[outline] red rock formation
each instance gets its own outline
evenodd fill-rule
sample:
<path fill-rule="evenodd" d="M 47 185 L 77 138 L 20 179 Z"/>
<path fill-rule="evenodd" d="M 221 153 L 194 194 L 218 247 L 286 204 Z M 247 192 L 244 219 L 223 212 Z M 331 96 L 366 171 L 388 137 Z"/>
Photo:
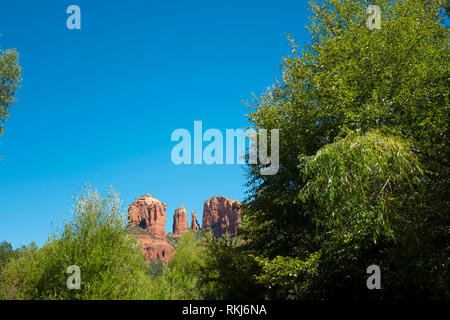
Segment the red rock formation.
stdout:
<path fill-rule="evenodd" d="M 212 228 L 213 234 L 217 237 L 229 233 L 236 236 L 238 224 L 241 220 L 240 203 L 239 201 L 224 197 L 215 196 L 204 202 L 202 229 L 207 229 Z"/>
<path fill-rule="evenodd" d="M 147 232 L 161 239 L 165 239 L 165 229 L 166 215 L 165 210 L 167 205 L 161 202 L 157 199 L 148 194 L 141 197 L 136 198 L 134 202 L 129 206 L 128 211 L 128 227 L 138 226 L 143 229 Z"/>
<path fill-rule="evenodd" d="M 138 241 L 140 243 L 142 251 L 147 261 L 157 258 L 165 262 L 168 262 L 174 250 L 172 246 L 166 241 L 161 239 L 154 239 L 148 235 L 142 235 L 136 234 L 138 235 L 133 235 Z"/>
<path fill-rule="evenodd" d="M 132 204 L 128 207 L 128 228 L 136 227 L 137 226 L 149 234 L 132 234 L 138 241 L 140 243 L 142 251 L 145 256 L 147 261 L 158 258 L 159 259 L 166 262 L 169 260 L 174 249 L 165 239 L 166 205 L 150 195 L 149 194 L 136 198 Z"/>
<path fill-rule="evenodd" d="M 132 204 L 128 207 L 128 228 L 134 228 L 130 232 L 132 236 L 136 238 L 140 244 L 147 261 L 154 259 L 159 259 L 166 262 L 169 260 L 174 251 L 174 247 L 167 241 L 165 232 L 166 212 L 165 214 L 166 205 L 150 195 L 149 194 L 136 198 Z M 214 236 L 220 236 L 228 232 L 233 235 L 236 235 L 238 225 L 241 220 L 240 205 L 239 201 L 216 196 L 204 202 L 203 221 L 203 229 L 212 228 Z M 169 234 L 168 240 L 179 238 L 181 234 L 188 230 L 187 215 L 184 205 L 180 208 L 176 209 L 174 216 L 173 230 L 174 234 Z M 199 232 L 200 228 L 196 218 L 196 213 L 192 212 L 191 230 Z M 176 242 L 170 242 L 175 245 Z"/>
<path fill-rule="evenodd" d="M 173 219 L 173 233 L 176 234 L 180 234 L 187 231 L 188 230 L 187 215 L 184 205 L 181 205 L 183 206 L 175 210 L 175 213 Z"/>
<path fill-rule="evenodd" d="M 191 225 L 190 229 L 195 232 L 198 232 L 200 229 L 200 227 L 196 218 L 196 214 L 195 211 L 192 211 L 191 216 L 192 216 Z"/>

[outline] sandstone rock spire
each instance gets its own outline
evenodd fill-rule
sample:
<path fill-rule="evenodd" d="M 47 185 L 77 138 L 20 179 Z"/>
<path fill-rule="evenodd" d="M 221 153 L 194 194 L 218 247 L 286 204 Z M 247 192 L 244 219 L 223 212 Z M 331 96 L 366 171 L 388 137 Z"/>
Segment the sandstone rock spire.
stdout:
<path fill-rule="evenodd" d="M 173 233 L 178 234 L 180 234 L 187 231 L 188 230 L 187 215 L 184 205 L 181 205 L 183 206 L 175 210 L 175 213 L 173 219 Z"/>
<path fill-rule="evenodd" d="M 200 227 L 196 218 L 196 213 L 197 212 L 193 211 L 191 213 L 192 220 L 191 221 L 191 230 L 195 232 L 198 232 L 200 229 Z"/>

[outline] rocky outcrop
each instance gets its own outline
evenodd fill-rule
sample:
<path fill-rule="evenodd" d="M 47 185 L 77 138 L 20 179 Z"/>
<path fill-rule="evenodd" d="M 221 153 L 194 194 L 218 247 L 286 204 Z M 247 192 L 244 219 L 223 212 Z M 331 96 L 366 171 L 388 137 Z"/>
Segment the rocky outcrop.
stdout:
<path fill-rule="evenodd" d="M 141 246 L 141 249 L 147 261 L 154 259 L 159 259 L 165 262 L 168 262 L 174 250 L 174 249 L 166 240 L 152 238 L 151 236 L 145 235 L 132 235 L 137 239 Z"/>
<path fill-rule="evenodd" d="M 194 211 L 192 211 L 191 216 L 191 225 L 190 229 L 194 232 L 198 232 L 200 229 L 200 227 L 196 218 L 196 212 Z"/>
<path fill-rule="evenodd" d="M 149 261 L 156 258 L 166 262 L 169 260 L 174 248 L 165 240 L 165 229 L 166 215 L 165 210 L 167 206 L 149 194 L 148 194 L 143 196 L 136 198 L 132 204 L 128 207 L 128 226 L 129 230 L 133 230 L 132 236 L 136 238 L 141 245 L 141 249 L 147 261 Z"/>
<path fill-rule="evenodd" d="M 147 261 L 154 259 L 159 259 L 165 262 L 169 261 L 179 240 L 182 233 L 188 231 L 187 214 L 184 204 L 181 208 L 176 209 L 173 220 L 173 233 L 169 233 L 166 238 L 165 228 L 166 218 L 166 205 L 148 194 L 135 199 L 128 209 L 128 222 L 129 234 L 136 238 L 140 244 L 142 251 L 145 256 Z M 218 237 L 228 233 L 232 235 L 236 235 L 238 225 L 241 220 L 240 202 L 235 200 L 224 197 L 215 196 L 204 202 L 202 229 L 211 229 L 214 235 Z M 196 232 L 200 231 L 200 227 L 196 218 L 196 214 L 193 210 L 190 230 Z"/>
<path fill-rule="evenodd" d="M 211 228 L 215 236 L 218 237 L 226 233 L 230 233 L 232 235 L 236 235 L 238 225 L 241 221 L 240 202 L 236 200 L 231 199 L 221 196 L 215 196 L 204 202 L 202 229 L 207 229 Z"/>
<path fill-rule="evenodd" d="M 148 194 L 143 196 L 136 198 L 132 204 L 128 207 L 128 227 L 138 226 L 148 233 L 158 238 L 163 239 L 165 238 L 165 229 L 166 215 L 165 210 L 167 205 L 161 202 L 157 199 Z"/>
<path fill-rule="evenodd" d="M 185 209 L 184 205 L 181 205 L 183 206 L 175 210 L 175 213 L 173 217 L 173 233 L 176 234 L 180 234 L 187 231 L 188 230 L 187 213 Z"/>

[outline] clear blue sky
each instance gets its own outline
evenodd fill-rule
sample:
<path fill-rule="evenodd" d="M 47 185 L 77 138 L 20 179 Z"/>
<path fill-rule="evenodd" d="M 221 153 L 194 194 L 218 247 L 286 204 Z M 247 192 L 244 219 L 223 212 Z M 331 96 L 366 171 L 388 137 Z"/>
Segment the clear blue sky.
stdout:
<path fill-rule="evenodd" d="M 42 1 L 0 1 L 0 48 L 18 48 L 23 81 L 5 127 L 5 133 L 0 139 L 0 177 L 0 241 L 7 240 L 15 247 L 34 241 L 41 246 L 54 226 L 61 225 L 64 218 L 69 219 L 74 196 L 82 185 L 90 182 L 101 191 L 111 185 L 120 192 L 125 208 L 138 196 L 149 193 L 168 205 L 166 231 L 171 232 L 174 209 L 184 204 L 189 212 L 195 210 L 201 223 L 203 201 L 216 194 L 240 200 L 245 198 L 245 178 L 243 168 L 238 165 L 174 165 L 169 157 L 175 142 L 170 141 L 171 132 L 179 127 L 193 130 L 193 120 L 202 120 L 204 128 L 231 129 L 248 125 L 245 115 L 249 110 L 241 101 L 251 99 L 252 91 L 258 95 L 279 76 L 281 59 L 290 53 L 285 33 L 290 32 L 301 46 L 309 38 L 304 26 L 309 23 L 307 1 L 278 0 L 274 1 L 223 0 L 197 1 L 80 1 Z M 81 7 L 82 30 L 66 29 L 66 8 L 73 3 Z"/>

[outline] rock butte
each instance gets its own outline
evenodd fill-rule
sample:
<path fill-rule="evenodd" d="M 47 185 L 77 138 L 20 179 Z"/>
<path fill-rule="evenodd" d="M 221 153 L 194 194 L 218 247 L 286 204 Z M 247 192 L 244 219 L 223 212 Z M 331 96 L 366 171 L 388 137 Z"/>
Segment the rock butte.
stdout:
<path fill-rule="evenodd" d="M 236 236 L 238 224 L 241 222 L 240 201 L 235 200 L 224 197 L 215 196 L 204 202 L 202 228 L 207 229 L 212 228 L 213 234 L 217 237 L 229 233 Z"/>
<path fill-rule="evenodd" d="M 134 202 L 129 206 L 128 211 L 128 226 L 130 227 L 137 226 L 158 238 L 165 239 L 165 229 L 166 215 L 165 210 L 167 206 L 166 204 L 162 203 L 157 199 L 148 194 L 141 197 L 136 198 Z"/>
<path fill-rule="evenodd" d="M 132 236 L 136 238 L 140 244 L 147 261 L 154 259 L 158 259 L 167 262 L 174 251 L 173 246 L 167 241 L 165 232 L 166 212 L 166 205 L 151 195 L 147 194 L 135 199 L 128 209 L 128 228 L 139 228 L 143 230 L 143 233 L 133 230 Z M 221 196 L 215 196 L 204 202 L 202 229 L 211 229 L 214 235 L 217 237 L 228 233 L 236 236 L 237 228 L 241 220 L 240 202 L 236 200 L 231 199 Z M 184 232 L 188 231 L 187 214 L 184 204 L 183 206 L 175 210 L 173 221 L 173 234 L 169 234 L 170 237 L 178 237 Z M 193 210 L 191 214 L 192 218 L 191 223 L 191 229 L 195 232 L 199 231 L 200 227 L 196 218 L 196 214 Z"/>

